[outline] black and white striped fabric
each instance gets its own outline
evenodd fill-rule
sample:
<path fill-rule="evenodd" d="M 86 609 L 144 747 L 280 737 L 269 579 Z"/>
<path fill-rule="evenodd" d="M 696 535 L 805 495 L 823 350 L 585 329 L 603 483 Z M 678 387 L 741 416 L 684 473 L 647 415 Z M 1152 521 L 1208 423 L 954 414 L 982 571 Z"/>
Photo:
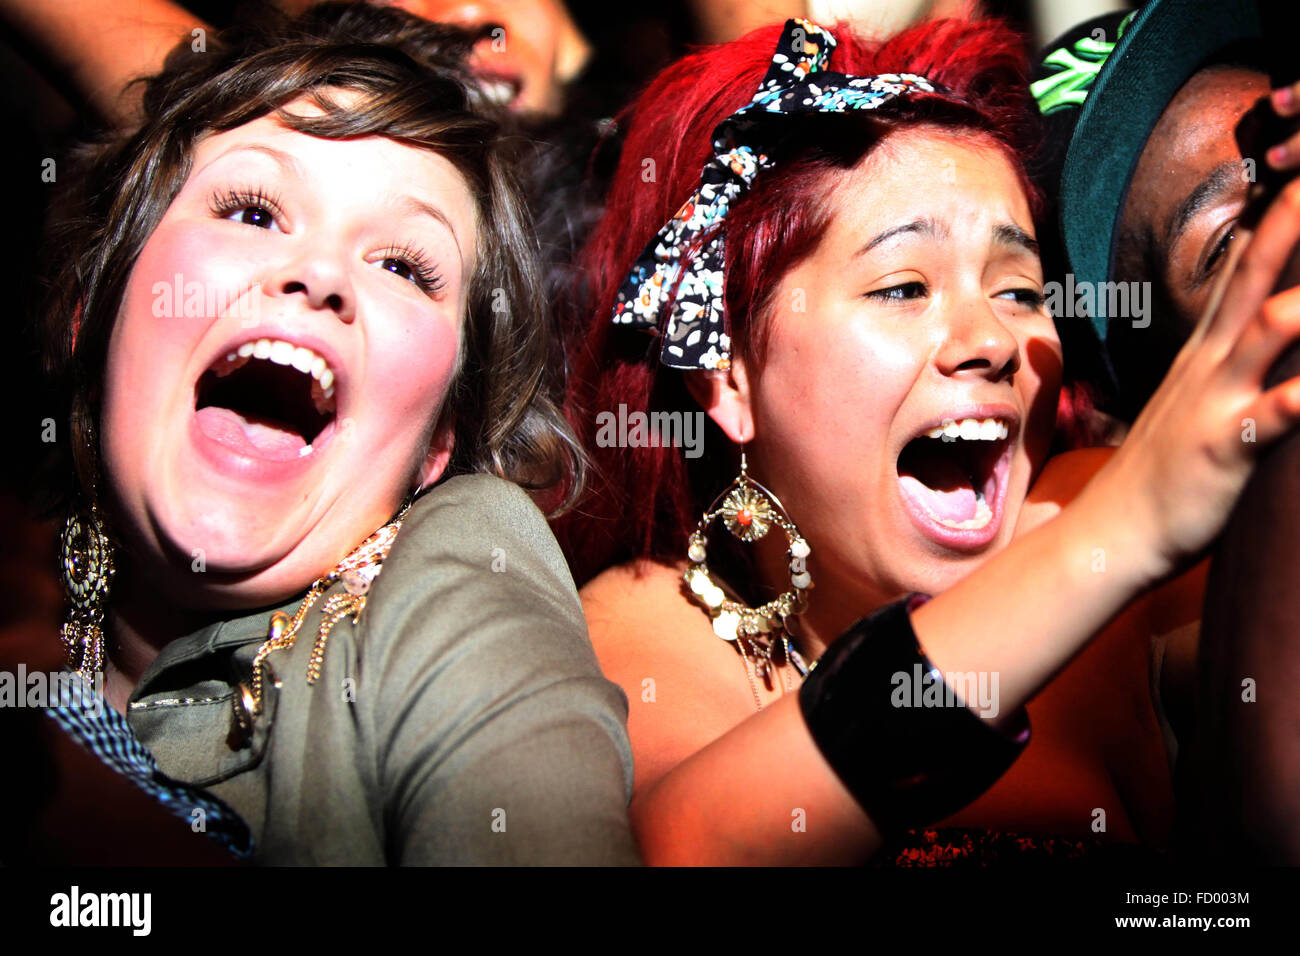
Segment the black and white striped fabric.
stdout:
<path fill-rule="evenodd" d="M 130 780 L 174 815 L 190 823 L 194 829 L 216 840 L 238 859 L 247 860 L 252 856 L 253 840 L 246 823 L 224 802 L 213 796 L 163 774 L 152 755 L 137 738 L 124 717 L 97 697 L 88 685 L 83 685 L 84 693 L 67 695 L 61 705 L 48 707 L 44 710 L 62 730 L 114 770 Z"/>

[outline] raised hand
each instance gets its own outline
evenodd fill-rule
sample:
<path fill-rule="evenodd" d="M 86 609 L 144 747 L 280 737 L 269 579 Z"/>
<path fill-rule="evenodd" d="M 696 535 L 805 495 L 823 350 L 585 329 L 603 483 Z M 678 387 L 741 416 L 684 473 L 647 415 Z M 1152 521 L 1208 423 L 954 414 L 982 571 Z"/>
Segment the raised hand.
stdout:
<path fill-rule="evenodd" d="M 1109 496 L 1114 512 L 1132 525 L 1135 547 L 1149 547 L 1150 573 L 1157 579 L 1168 575 L 1202 551 L 1222 528 L 1260 453 L 1300 421 L 1300 377 L 1266 388 L 1268 372 L 1281 353 L 1300 336 L 1300 289 L 1272 293 L 1300 237 L 1300 181 L 1283 188 L 1251 234 L 1239 242 L 1235 266 L 1175 361 L 1118 452 L 1094 479 L 1097 492 Z"/>

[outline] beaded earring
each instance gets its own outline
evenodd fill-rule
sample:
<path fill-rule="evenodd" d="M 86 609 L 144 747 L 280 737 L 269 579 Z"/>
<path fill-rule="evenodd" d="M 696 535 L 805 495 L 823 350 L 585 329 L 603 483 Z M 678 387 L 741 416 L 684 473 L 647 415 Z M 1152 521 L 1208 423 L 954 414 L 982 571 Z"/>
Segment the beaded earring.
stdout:
<path fill-rule="evenodd" d="M 689 565 L 683 575 L 691 597 L 709 613 L 717 636 L 735 644 L 747 660 L 752 653 L 758 675 L 769 681 L 773 666 L 788 660 L 805 676 L 809 669 L 789 640 L 789 619 L 805 611 L 812 580 L 807 568 L 810 548 L 774 494 L 748 474 L 746 458 L 742 448 L 739 475 L 706 510 L 688 542 Z M 786 533 L 791 589 L 755 609 L 729 598 L 711 577 L 707 564 L 708 527 L 720 516 L 731 535 L 749 544 L 765 537 L 774 525 Z"/>
<path fill-rule="evenodd" d="M 68 614 L 60 633 L 69 668 L 89 680 L 104 667 L 104 640 L 103 625 L 107 600 L 114 571 L 112 548 L 93 496 L 88 512 L 74 511 L 67 518 L 60 537 L 60 576 L 68 603 Z"/>

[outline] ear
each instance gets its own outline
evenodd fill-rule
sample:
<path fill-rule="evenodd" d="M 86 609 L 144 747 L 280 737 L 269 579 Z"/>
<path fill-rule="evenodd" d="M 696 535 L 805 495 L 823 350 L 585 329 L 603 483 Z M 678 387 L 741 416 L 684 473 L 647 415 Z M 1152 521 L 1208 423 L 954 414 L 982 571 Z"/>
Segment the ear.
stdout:
<path fill-rule="evenodd" d="M 454 445 L 455 429 L 455 415 L 447 414 L 441 418 L 431 439 L 429 449 L 419 469 L 417 491 L 423 491 L 439 479 L 448 466 Z"/>
<path fill-rule="evenodd" d="M 733 442 L 742 444 L 754 438 L 754 428 L 751 398 L 747 369 L 742 359 L 733 355 L 730 368 L 726 370 L 690 370 L 683 373 L 687 389 L 704 410 Z"/>

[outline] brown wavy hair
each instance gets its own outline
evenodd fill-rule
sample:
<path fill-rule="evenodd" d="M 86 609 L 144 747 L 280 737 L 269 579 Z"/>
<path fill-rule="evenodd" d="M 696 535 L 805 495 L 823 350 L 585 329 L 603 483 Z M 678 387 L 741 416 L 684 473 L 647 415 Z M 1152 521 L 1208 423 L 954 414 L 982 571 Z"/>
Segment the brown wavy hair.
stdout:
<path fill-rule="evenodd" d="M 478 206 L 478 265 L 470 281 L 462 359 L 445 406 L 455 418 L 454 452 L 443 477 L 478 472 L 494 474 L 541 493 L 557 512 L 566 509 L 583 487 L 584 457 L 558 406 L 561 383 L 552 380 L 551 341 L 533 224 L 519 186 L 510 170 L 513 148 L 506 115 L 485 103 L 464 63 L 476 36 L 393 9 L 358 3 L 327 3 L 291 19 L 270 9 L 256 20 L 215 33 L 198 52 L 188 38 L 170 52 L 160 73 L 144 80 L 141 119 L 76 152 L 50 241 L 59 262 L 42 320 L 45 368 L 73 441 L 60 443 L 47 467 L 47 507 L 66 506 L 81 489 L 93 488 L 100 466 L 91 426 L 98 413 L 107 348 L 128 277 L 145 242 L 182 187 L 200 136 L 235 128 L 272 113 L 293 130 L 326 139 L 379 135 L 436 152 L 454 165 L 469 184 Z M 324 114 L 307 117 L 287 114 L 283 107 L 304 95 L 312 97 Z M 328 87 L 360 91 L 364 97 L 346 109 L 330 101 Z"/>

